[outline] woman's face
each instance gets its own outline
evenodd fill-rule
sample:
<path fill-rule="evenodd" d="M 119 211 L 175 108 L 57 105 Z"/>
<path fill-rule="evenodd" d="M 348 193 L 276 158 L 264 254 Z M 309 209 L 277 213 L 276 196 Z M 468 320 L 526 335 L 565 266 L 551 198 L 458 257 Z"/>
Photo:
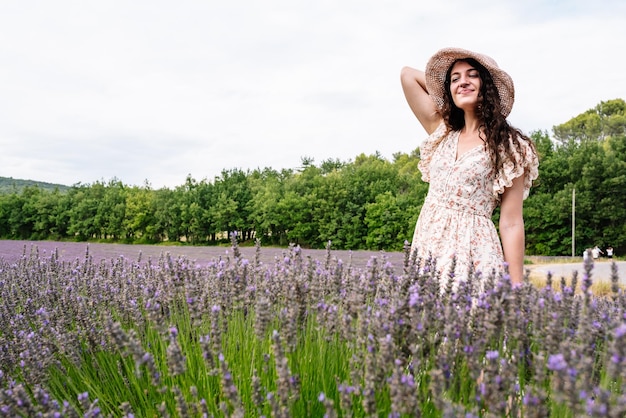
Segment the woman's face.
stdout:
<path fill-rule="evenodd" d="M 455 105 L 459 108 L 465 110 L 474 110 L 477 106 L 481 99 L 480 94 L 482 83 L 478 70 L 467 62 L 463 61 L 458 61 L 453 65 L 450 76 L 450 93 Z"/>

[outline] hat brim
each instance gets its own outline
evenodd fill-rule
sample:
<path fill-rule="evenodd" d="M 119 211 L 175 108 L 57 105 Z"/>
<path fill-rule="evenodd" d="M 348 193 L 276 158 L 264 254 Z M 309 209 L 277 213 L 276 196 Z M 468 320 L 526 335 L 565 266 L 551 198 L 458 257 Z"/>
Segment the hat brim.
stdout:
<path fill-rule="evenodd" d="M 515 94 L 513 80 L 506 72 L 499 68 L 495 60 L 486 55 L 459 48 L 445 48 L 440 50 L 431 57 L 428 62 L 425 69 L 426 86 L 429 94 L 438 108 L 442 110 L 445 99 L 445 79 L 448 70 L 453 63 L 459 60 L 470 58 L 475 60 L 485 67 L 490 74 L 497 89 L 500 98 L 501 112 L 505 118 L 509 115 L 513 106 Z"/>

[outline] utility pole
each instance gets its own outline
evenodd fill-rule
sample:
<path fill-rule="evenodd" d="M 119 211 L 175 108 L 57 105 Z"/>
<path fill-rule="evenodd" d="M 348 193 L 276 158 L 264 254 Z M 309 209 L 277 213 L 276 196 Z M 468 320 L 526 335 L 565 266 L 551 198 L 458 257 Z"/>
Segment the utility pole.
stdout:
<path fill-rule="evenodd" d="M 573 188 L 572 195 L 572 257 L 576 257 L 575 250 L 575 188 Z"/>

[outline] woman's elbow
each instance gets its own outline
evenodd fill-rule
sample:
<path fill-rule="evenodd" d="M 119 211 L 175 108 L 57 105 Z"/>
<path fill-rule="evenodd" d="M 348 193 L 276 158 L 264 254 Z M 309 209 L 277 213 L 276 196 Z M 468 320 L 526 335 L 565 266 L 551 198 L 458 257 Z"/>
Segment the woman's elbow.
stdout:
<path fill-rule="evenodd" d="M 504 232 L 511 231 L 519 231 L 524 232 L 524 221 L 522 216 L 515 216 L 517 217 L 505 218 L 500 217 L 499 227 L 500 231 Z"/>

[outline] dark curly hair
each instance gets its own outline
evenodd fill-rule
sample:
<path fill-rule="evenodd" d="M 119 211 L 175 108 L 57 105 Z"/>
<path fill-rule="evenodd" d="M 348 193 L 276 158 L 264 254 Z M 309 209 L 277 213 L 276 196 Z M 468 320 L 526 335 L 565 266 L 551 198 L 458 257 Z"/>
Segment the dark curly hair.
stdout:
<path fill-rule="evenodd" d="M 501 171 L 503 163 L 497 150 L 500 148 L 517 169 L 517 160 L 513 157 L 516 152 L 526 157 L 520 141 L 525 141 L 529 143 L 532 150 L 536 153 L 532 140 L 518 129 L 511 126 L 501 112 L 500 96 L 491 76 L 487 69 L 475 59 L 465 58 L 456 61 L 450 66 L 446 74 L 444 89 L 446 99 L 440 112 L 449 132 L 461 130 L 465 125 L 464 111 L 455 105 L 450 90 L 452 68 L 456 62 L 463 61 L 477 69 L 482 83 L 479 95 L 482 99 L 478 106 L 477 113 L 480 120 L 481 131 L 479 135 L 491 157 L 497 171 Z"/>

